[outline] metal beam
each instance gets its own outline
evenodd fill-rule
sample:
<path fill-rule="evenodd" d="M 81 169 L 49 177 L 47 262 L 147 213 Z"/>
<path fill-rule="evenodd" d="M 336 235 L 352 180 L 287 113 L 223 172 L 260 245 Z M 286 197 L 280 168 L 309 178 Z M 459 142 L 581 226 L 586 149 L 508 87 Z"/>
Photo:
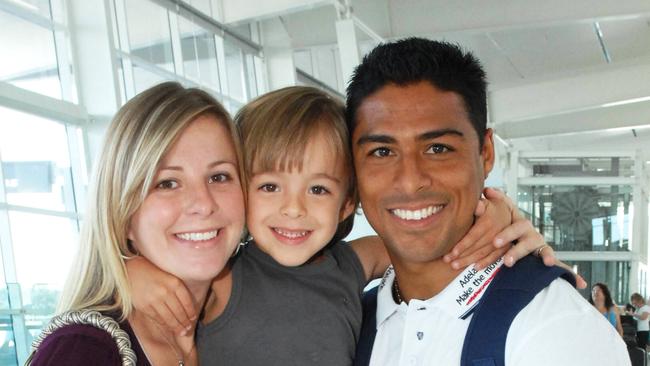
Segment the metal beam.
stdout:
<path fill-rule="evenodd" d="M 263 20 L 278 16 L 306 10 L 332 4 L 332 0 L 278 0 L 270 1 L 248 0 L 222 0 L 223 20 L 226 24 L 233 23 L 239 23 Z"/>
<path fill-rule="evenodd" d="M 496 125 L 495 129 L 502 138 L 509 139 L 564 134 L 613 129 L 638 127 L 650 124 L 650 101 L 583 110 L 574 112 L 543 116 L 514 122 L 500 123 Z"/>
<path fill-rule="evenodd" d="M 526 85 L 511 87 L 504 87 L 489 91 L 489 103 L 491 121 L 497 124 L 501 123 L 540 117 L 552 114 L 556 114 L 586 110 L 603 106 L 610 106 L 627 102 L 642 101 L 638 98 L 650 97 L 650 57 L 633 64 L 627 64 L 619 66 L 609 65 L 582 72 L 577 75 L 567 75 L 551 80 L 536 82 L 532 81 Z"/>
<path fill-rule="evenodd" d="M 517 179 L 519 186 L 543 186 L 550 185 L 573 186 L 611 185 L 632 185 L 636 182 L 634 178 L 626 177 L 526 177 Z"/>
<path fill-rule="evenodd" d="M 639 256 L 637 253 L 626 251 L 615 252 L 611 251 L 602 252 L 586 251 L 588 252 L 570 251 L 558 251 L 556 252 L 558 260 L 567 261 L 631 261 L 638 260 Z"/>
<path fill-rule="evenodd" d="M 239 47 L 243 48 L 246 52 L 259 55 L 262 47 L 256 43 L 239 35 L 228 27 L 181 0 L 151 0 L 167 9 L 193 21 L 202 27 L 209 30 L 214 33 L 237 43 Z M 262 4 L 267 4 L 271 2 L 264 2 L 255 1 L 255 4 L 247 4 L 250 8 L 254 9 L 258 7 Z M 226 1 L 224 1 L 224 12 L 226 7 Z"/>
<path fill-rule="evenodd" d="M 0 105 L 49 119 L 75 124 L 82 125 L 86 123 L 88 119 L 85 109 L 76 104 L 64 101 L 20 88 L 4 82 L 0 82 Z"/>

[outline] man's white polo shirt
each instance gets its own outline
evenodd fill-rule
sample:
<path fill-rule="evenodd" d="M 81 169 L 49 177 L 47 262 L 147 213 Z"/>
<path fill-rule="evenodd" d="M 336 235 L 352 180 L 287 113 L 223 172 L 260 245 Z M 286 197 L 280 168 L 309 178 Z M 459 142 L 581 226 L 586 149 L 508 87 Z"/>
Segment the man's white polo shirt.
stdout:
<path fill-rule="evenodd" d="M 506 366 L 546 366 L 550 365 L 595 366 L 620 366 L 630 365 L 630 360 L 624 343 L 616 331 L 596 309 L 582 298 L 578 292 L 564 279 L 556 279 L 533 299 L 515 318 L 510 328 L 506 342 L 505 359 Z M 467 313 L 489 285 L 488 276 L 476 282 L 480 278 L 471 265 L 437 295 L 425 301 L 412 299 L 408 304 L 403 302 L 399 305 L 394 302 L 391 289 L 395 278 L 391 267 L 387 270 L 380 285 L 377 307 L 377 333 L 370 362 L 371 366 L 388 365 L 395 366 L 418 365 L 459 366 L 465 334 L 472 315 Z M 474 285 L 470 294 L 467 284 Z"/>

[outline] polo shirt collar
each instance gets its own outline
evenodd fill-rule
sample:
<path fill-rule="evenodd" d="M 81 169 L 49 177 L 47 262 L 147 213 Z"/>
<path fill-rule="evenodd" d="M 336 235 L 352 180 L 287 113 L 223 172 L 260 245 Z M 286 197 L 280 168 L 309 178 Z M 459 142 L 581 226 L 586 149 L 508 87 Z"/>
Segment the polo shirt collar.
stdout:
<path fill-rule="evenodd" d="M 489 286 L 493 279 L 500 269 L 504 259 L 500 258 L 485 268 L 479 271 L 474 270 L 473 264 L 469 266 L 464 270 L 455 278 L 439 293 L 433 297 L 424 301 L 420 300 L 411 300 L 415 304 L 425 304 L 429 307 L 433 307 L 443 311 L 452 317 L 456 317 L 462 319 L 466 319 L 472 312 Z M 393 298 L 392 289 L 395 278 L 395 272 L 391 265 L 386 271 L 380 283 L 378 291 L 376 321 L 377 319 L 377 327 L 387 320 L 403 306 L 406 310 L 406 303 L 396 304 Z"/>

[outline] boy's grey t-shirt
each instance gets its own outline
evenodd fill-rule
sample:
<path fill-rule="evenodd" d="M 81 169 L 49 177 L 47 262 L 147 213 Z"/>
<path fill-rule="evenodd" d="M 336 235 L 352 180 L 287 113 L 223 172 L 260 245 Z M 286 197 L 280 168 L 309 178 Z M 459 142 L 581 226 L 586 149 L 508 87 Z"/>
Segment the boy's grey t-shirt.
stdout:
<path fill-rule="evenodd" d="M 322 260 L 296 267 L 284 267 L 263 252 L 253 243 L 244 246 L 233 263 L 233 285 L 230 299 L 222 315 L 210 323 L 198 328 L 197 341 L 200 365 L 282 366 L 291 365 L 351 365 L 361 326 L 362 310 L 360 298 L 366 282 L 364 273 L 359 259 L 347 243 L 340 242 L 325 248 Z"/>

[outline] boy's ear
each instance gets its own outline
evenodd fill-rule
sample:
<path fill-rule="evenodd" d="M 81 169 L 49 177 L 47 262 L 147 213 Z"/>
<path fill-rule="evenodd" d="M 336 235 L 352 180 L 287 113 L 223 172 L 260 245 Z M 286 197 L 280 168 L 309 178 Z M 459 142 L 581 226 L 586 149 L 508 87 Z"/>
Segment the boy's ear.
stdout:
<path fill-rule="evenodd" d="M 339 220 L 340 223 L 353 213 L 355 206 L 355 205 L 352 199 L 348 198 L 343 205 L 340 211 Z"/>

